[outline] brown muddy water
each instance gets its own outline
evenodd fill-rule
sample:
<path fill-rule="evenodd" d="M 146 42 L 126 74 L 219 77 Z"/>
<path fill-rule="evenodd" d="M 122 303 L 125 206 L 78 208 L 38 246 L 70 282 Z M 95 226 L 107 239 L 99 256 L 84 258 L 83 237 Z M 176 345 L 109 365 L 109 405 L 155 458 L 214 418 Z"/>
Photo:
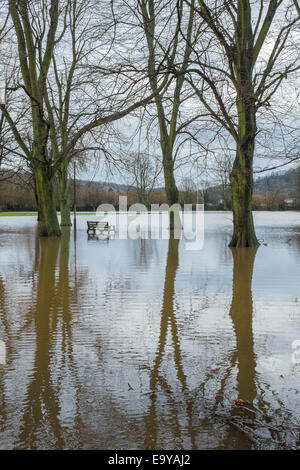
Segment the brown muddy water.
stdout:
<path fill-rule="evenodd" d="M 300 356 L 294 348 L 300 338 L 300 213 L 255 213 L 258 237 L 266 242 L 257 251 L 249 249 L 231 250 L 227 247 L 231 233 L 231 213 L 205 213 L 205 238 L 203 250 L 187 252 L 183 240 L 120 239 L 88 240 L 85 221 L 93 216 L 78 216 L 76 237 L 67 229 L 60 240 L 37 238 L 35 217 L 0 217 L 0 449 L 238 449 L 299 447 L 300 397 Z"/>

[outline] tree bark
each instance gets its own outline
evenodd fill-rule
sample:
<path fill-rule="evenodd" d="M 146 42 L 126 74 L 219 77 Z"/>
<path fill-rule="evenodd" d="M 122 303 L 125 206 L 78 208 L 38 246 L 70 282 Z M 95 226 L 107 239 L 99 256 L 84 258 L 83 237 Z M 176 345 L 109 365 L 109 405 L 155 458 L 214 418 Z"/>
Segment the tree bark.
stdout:
<path fill-rule="evenodd" d="M 176 185 L 174 173 L 174 167 L 172 155 L 168 156 L 169 155 L 163 157 L 163 165 L 165 184 L 165 188 L 166 192 L 167 202 L 170 208 L 174 204 L 178 204 L 179 198 L 179 193 Z M 174 211 L 170 211 L 169 226 L 170 230 L 174 230 L 176 224 L 175 222 Z"/>
<path fill-rule="evenodd" d="M 53 182 L 52 175 L 49 175 L 49 170 L 42 164 L 38 165 L 35 165 L 34 174 L 35 178 L 36 190 L 40 211 L 41 219 L 39 223 L 39 232 L 40 236 L 60 236 L 61 232 L 59 226 L 56 210 L 53 187 Z"/>
<path fill-rule="evenodd" d="M 59 193 L 59 198 L 61 218 L 61 226 L 72 226 L 71 220 L 70 207 L 69 195 L 68 182 L 68 162 L 64 160 L 64 162 L 58 173 Z"/>
<path fill-rule="evenodd" d="M 250 159 L 241 152 L 237 152 L 236 158 L 231 175 L 232 198 L 233 210 L 233 234 L 229 247 L 257 247 L 259 243 L 256 237 L 253 219 L 252 208 L 253 181 L 252 170 L 252 156 Z"/>
<path fill-rule="evenodd" d="M 40 222 L 41 220 L 41 211 L 39 205 L 38 194 L 37 196 L 36 182 L 35 177 L 33 177 L 33 181 L 34 191 L 35 199 L 37 207 L 37 221 Z"/>

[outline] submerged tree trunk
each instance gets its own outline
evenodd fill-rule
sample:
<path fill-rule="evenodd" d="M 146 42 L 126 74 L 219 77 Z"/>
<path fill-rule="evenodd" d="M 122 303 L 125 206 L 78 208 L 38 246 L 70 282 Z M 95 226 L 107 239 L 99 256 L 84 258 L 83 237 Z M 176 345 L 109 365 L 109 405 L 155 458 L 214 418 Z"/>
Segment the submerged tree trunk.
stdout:
<path fill-rule="evenodd" d="M 61 226 L 72 226 L 71 220 L 70 207 L 69 195 L 68 182 L 68 162 L 64 162 L 61 169 L 58 173 L 59 193 L 59 198 L 61 218 Z"/>
<path fill-rule="evenodd" d="M 229 247 L 257 247 L 259 244 L 256 237 L 253 219 L 252 208 L 253 179 L 252 172 L 252 157 L 249 158 L 241 152 L 237 152 L 236 158 L 231 175 L 232 198 L 233 210 L 233 234 Z"/>
<path fill-rule="evenodd" d="M 60 236 L 61 234 L 57 216 L 55 202 L 54 197 L 53 184 L 53 180 L 52 176 L 48 174 L 49 170 L 42 164 L 35 166 L 34 172 L 37 196 L 38 200 L 38 204 L 40 209 L 40 227 L 39 232 L 40 236 Z"/>

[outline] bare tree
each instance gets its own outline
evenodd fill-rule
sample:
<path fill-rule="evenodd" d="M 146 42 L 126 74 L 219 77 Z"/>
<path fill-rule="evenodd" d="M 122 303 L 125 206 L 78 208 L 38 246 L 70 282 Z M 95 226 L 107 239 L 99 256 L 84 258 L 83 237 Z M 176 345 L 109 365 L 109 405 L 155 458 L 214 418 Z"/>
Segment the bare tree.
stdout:
<path fill-rule="evenodd" d="M 184 139 L 181 135 L 190 124 L 198 119 L 198 114 L 188 115 L 189 101 L 194 93 L 185 86 L 184 77 L 188 64 L 193 45 L 199 40 L 200 28 L 194 23 L 194 0 L 192 0 L 192 5 L 184 7 L 184 1 L 175 2 L 148 0 L 137 0 L 137 8 L 131 8 L 131 16 L 126 22 L 132 21 L 140 46 L 141 55 L 136 57 L 136 63 L 144 72 L 153 93 L 155 106 L 146 108 L 149 115 L 154 116 L 159 129 L 159 144 L 161 149 L 163 170 L 168 204 L 171 205 L 179 202 L 179 195 L 174 173 L 176 159 L 179 153 L 179 148 L 183 146 Z M 170 228 L 174 228 L 174 213 L 170 211 Z M 187 40 L 185 44 L 181 39 L 181 27 L 185 32 Z M 162 89 L 162 84 L 166 85 Z"/>
<path fill-rule="evenodd" d="M 9 110 L 5 104 L 1 104 L 1 109 L 12 130 L 22 156 L 29 162 L 34 174 L 37 195 L 41 212 L 41 233 L 48 235 L 61 235 L 54 203 L 53 180 L 59 171 L 61 202 L 64 222 L 69 223 L 68 202 L 66 184 L 67 164 L 78 150 L 78 146 L 86 134 L 91 134 L 97 128 L 119 119 L 151 100 L 151 95 L 144 98 L 145 85 L 140 85 L 137 92 L 131 85 L 128 91 L 123 79 L 118 86 L 118 76 L 108 84 L 105 99 L 107 107 L 100 103 L 97 94 L 100 85 L 99 81 L 90 82 L 84 90 L 84 79 L 82 75 L 74 88 L 75 71 L 78 61 L 83 61 L 83 52 L 91 39 L 86 33 L 86 29 L 77 28 L 77 22 L 84 11 L 83 18 L 89 21 L 87 12 L 82 9 L 92 2 L 73 2 L 69 0 L 52 0 L 33 2 L 22 0 L 9 0 L 9 10 L 16 35 L 19 61 L 22 77 L 22 81 L 15 86 L 15 91 L 29 101 L 31 114 L 30 123 L 32 138 L 32 148 L 27 143 L 27 133 L 16 124 L 15 117 Z M 71 57 L 68 65 L 59 70 L 58 65 L 58 46 L 62 44 L 68 30 L 72 38 L 72 48 L 65 53 Z M 71 94 L 75 87 L 78 91 L 72 102 L 72 114 L 71 111 Z M 120 88 L 115 95 L 122 98 L 117 101 L 112 90 Z M 54 84 L 57 88 L 54 92 Z"/>
<path fill-rule="evenodd" d="M 136 189 L 139 200 L 139 202 L 147 206 L 149 205 L 149 197 L 158 181 L 158 178 L 162 169 L 160 160 L 156 156 L 152 156 L 147 152 L 141 152 L 137 153 L 132 153 L 122 160 L 125 170 L 129 177 L 130 185 Z"/>
<path fill-rule="evenodd" d="M 217 183 L 220 184 L 221 189 L 223 209 L 227 210 L 231 205 L 230 176 L 232 171 L 234 157 L 228 150 L 223 152 L 214 153 L 213 158 L 211 165 L 211 171 L 212 175 L 216 178 Z"/>
<path fill-rule="evenodd" d="M 42 211 L 43 233 L 49 235 L 59 235 L 60 233 L 54 202 L 52 181 L 55 173 L 53 170 L 52 157 L 49 153 L 47 145 L 49 134 L 49 125 L 44 108 L 44 100 L 47 78 L 55 44 L 60 12 L 58 0 L 52 0 L 48 8 L 43 9 L 46 16 L 41 32 L 36 31 L 34 22 L 32 21 L 35 4 L 21 0 L 9 0 L 8 5 L 18 43 L 18 53 L 23 82 L 21 86 L 30 99 L 32 123 L 33 145 L 31 150 L 26 144 L 16 125 L 13 117 L 6 106 L 2 104 L 1 109 L 14 134 L 15 138 L 23 153 L 30 162 L 35 175 L 37 193 L 39 198 Z"/>
<path fill-rule="evenodd" d="M 262 131 L 262 122 L 274 104 L 276 95 L 288 76 L 299 71 L 299 50 L 296 46 L 297 40 L 297 30 L 300 22 L 298 1 L 273 0 L 269 2 L 242 0 L 236 2 L 220 0 L 209 2 L 198 0 L 195 10 L 200 22 L 204 21 L 208 29 L 201 43 L 192 48 L 196 57 L 194 63 L 189 67 L 187 79 L 203 105 L 223 131 L 229 134 L 236 147 L 236 155 L 230 177 L 233 197 L 233 234 L 230 246 L 245 247 L 258 245 L 254 227 L 251 205 L 253 188 L 253 161 L 258 133 Z M 266 126 L 274 124 L 274 115 Z M 186 1 L 187 5 L 192 6 L 192 2 Z"/>
<path fill-rule="evenodd" d="M 181 183 L 180 188 L 180 200 L 181 204 L 194 204 L 198 203 L 199 194 L 198 193 L 197 189 L 198 189 L 196 184 L 195 183 L 194 179 L 193 179 L 189 177 L 185 177 Z"/>

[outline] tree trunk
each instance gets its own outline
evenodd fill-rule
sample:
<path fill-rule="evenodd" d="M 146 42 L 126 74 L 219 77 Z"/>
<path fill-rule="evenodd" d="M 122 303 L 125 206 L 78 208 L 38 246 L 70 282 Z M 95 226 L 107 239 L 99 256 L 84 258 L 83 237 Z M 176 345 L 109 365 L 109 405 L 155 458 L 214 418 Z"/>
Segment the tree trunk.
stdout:
<path fill-rule="evenodd" d="M 165 188 L 166 192 L 167 202 L 170 208 L 174 204 L 178 204 L 179 200 L 179 193 L 176 184 L 174 174 L 174 167 L 172 155 L 164 158 L 163 161 L 164 176 L 165 182 Z M 173 229 L 177 226 L 176 222 L 176 218 L 180 216 L 173 212 L 175 211 L 170 211 L 169 214 L 170 214 L 169 225 L 170 230 L 175 230 Z"/>
<path fill-rule="evenodd" d="M 41 215 L 40 227 L 39 232 L 40 236 L 60 236 L 61 232 L 59 226 L 54 198 L 53 183 L 53 179 L 43 164 L 35 166 L 34 172 L 36 188 L 37 197 Z"/>
<path fill-rule="evenodd" d="M 227 197 L 226 186 L 224 183 L 222 189 L 223 206 L 223 210 L 226 211 L 228 209 L 227 202 Z"/>
<path fill-rule="evenodd" d="M 38 197 L 36 187 L 36 181 L 34 176 L 33 180 L 34 190 L 35 199 L 37 207 L 37 221 L 40 222 L 42 220 L 41 211 L 40 209 Z"/>
<path fill-rule="evenodd" d="M 237 153 L 230 179 L 231 180 L 233 212 L 233 234 L 229 247 L 257 247 L 259 244 L 255 233 L 252 210 L 253 177 L 252 174 L 252 155 L 250 158 L 241 151 Z"/>
<path fill-rule="evenodd" d="M 61 214 L 61 226 L 70 226 L 72 225 L 71 221 L 70 208 L 69 196 L 68 181 L 68 166 L 66 162 L 64 162 L 61 169 L 58 173 L 59 191 L 60 212 Z"/>
<path fill-rule="evenodd" d="M 239 0 L 238 5 L 237 45 L 235 58 L 237 101 L 236 102 L 238 117 L 238 133 L 236 137 L 237 152 L 230 178 L 232 188 L 233 210 L 233 236 L 229 247 L 257 247 L 259 244 L 255 234 L 252 211 L 253 175 L 253 158 L 254 154 L 255 138 L 257 130 L 256 123 L 256 105 L 253 80 L 253 71 L 255 63 L 253 45 L 253 36 L 251 18 L 251 9 L 250 2 Z"/>

